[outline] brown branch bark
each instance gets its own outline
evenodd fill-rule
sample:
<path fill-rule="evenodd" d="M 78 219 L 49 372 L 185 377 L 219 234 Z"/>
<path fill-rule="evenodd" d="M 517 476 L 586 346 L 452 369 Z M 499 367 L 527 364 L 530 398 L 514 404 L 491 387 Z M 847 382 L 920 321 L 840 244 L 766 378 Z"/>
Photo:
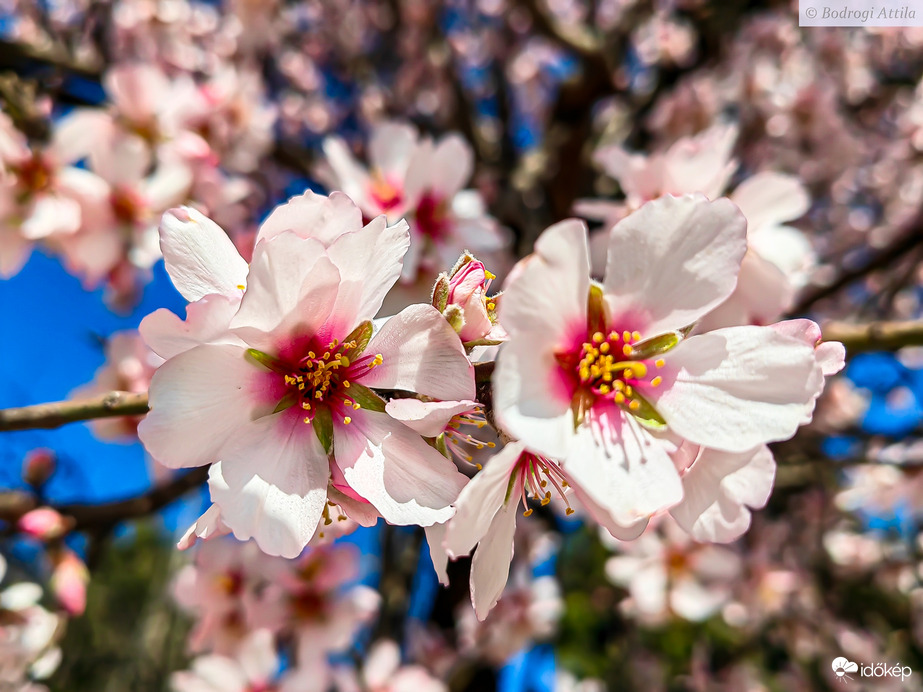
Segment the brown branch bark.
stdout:
<path fill-rule="evenodd" d="M 147 394 L 113 391 L 92 398 L 81 400 L 56 402 L 18 408 L 0 409 L 0 431 L 56 428 L 68 423 L 99 418 L 136 415 L 143 415 L 149 410 Z"/>
<path fill-rule="evenodd" d="M 862 324 L 852 324 L 844 322 L 827 322 L 822 329 L 824 341 L 840 341 L 845 345 L 848 355 L 854 355 L 861 352 L 877 350 L 890 351 L 909 346 L 923 346 L 923 321 L 905 321 L 901 322 L 877 322 Z"/>

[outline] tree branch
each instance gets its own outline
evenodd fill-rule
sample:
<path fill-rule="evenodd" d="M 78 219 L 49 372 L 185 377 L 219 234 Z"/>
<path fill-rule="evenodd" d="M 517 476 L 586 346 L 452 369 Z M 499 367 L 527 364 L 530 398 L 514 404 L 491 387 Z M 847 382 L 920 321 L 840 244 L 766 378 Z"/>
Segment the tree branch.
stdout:
<path fill-rule="evenodd" d="M 816 303 L 823 299 L 831 296 L 852 283 L 859 280 L 876 271 L 887 267 L 917 247 L 923 245 L 923 207 L 903 228 L 892 243 L 873 254 L 860 266 L 842 271 L 832 282 L 805 292 L 794 307 L 788 312 L 791 317 L 805 314 Z"/>
<path fill-rule="evenodd" d="M 0 410 L 0 431 L 7 431 L 31 429 L 47 429 L 56 428 L 68 423 L 99 418 L 138 415 L 144 415 L 149 410 L 147 394 L 113 391 L 89 399 L 57 402 L 24 407 Z"/>
<path fill-rule="evenodd" d="M 844 344 L 849 355 L 874 350 L 890 351 L 909 346 L 923 346 L 923 321 L 903 321 L 901 322 L 877 322 L 862 324 L 852 324 L 844 322 L 829 322 L 824 325 L 822 330 L 824 341 L 839 341 Z"/>

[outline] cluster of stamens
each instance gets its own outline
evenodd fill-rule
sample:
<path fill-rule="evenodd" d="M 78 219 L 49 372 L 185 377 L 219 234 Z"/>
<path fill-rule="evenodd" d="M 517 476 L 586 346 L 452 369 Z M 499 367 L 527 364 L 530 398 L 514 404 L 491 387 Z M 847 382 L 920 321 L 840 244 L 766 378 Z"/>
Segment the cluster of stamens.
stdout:
<path fill-rule="evenodd" d="M 597 331 L 582 346 L 577 367 L 577 372 L 581 385 L 588 387 L 594 395 L 608 399 L 633 411 L 638 410 L 641 406 L 636 389 L 637 383 L 646 381 L 651 370 L 650 362 L 638 358 L 635 345 L 643 340 L 639 332 L 623 332 L 611 331 L 607 334 Z M 649 380 L 650 387 L 658 387 L 662 382 L 662 377 L 658 375 Z M 662 368 L 665 363 L 661 357 L 652 362 L 655 368 Z"/>
<path fill-rule="evenodd" d="M 457 457 L 466 462 L 473 463 L 473 455 L 467 450 L 470 446 L 475 450 L 492 449 L 496 447 L 496 443 L 477 439 L 467 432 L 462 432 L 462 426 L 482 429 L 489 426 L 482 409 L 478 408 L 456 415 L 448 422 L 445 434 L 446 447 Z M 482 465 L 475 463 L 476 469 L 481 470 Z"/>
<path fill-rule="evenodd" d="M 552 500 L 552 489 L 556 491 L 566 505 L 566 513 L 569 517 L 574 512 L 566 496 L 566 491 L 569 485 L 565 478 L 561 469 L 556 462 L 534 454 L 526 452 L 522 454 L 512 475 L 511 482 L 516 482 L 520 488 L 522 505 L 526 508 L 522 515 L 528 517 L 533 513 L 533 509 L 528 506 L 529 497 L 539 502 L 543 506 L 547 506 Z"/>
<path fill-rule="evenodd" d="M 341 342 L 334 338 L 323 352 L 311 350 L 299 361 L 298 368 L 291 373 L 284 376 L 285 383 L 296 390 L 301 399 L 301 407 L 307 414 L 303 422 L 311 423 L 316 413 L 318 405 L 322 403 L 344 414 L 351 410 L 360 410 L 360 404 L 349 397 L 350 378 L 357 379 L 383 362 L 382 355 L 364 356 L 352 361 L 347 353 L 357 348 L 357 341 Z M 342 420 L 346 425 L 351 422 L 350 415 L 344 415 Z"/>

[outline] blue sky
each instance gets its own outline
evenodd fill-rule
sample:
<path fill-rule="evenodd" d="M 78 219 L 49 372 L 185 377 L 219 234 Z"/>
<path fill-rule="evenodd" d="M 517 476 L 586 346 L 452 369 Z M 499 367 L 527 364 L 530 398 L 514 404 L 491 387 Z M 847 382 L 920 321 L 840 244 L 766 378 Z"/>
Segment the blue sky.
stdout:
<path fill-rule="evenodd" d="M 0 408 L 20 406 L 64 399 L 77 387 L 91 380 L 104 359 L 102 339 L 115 331 L 136 328 L 143 316 L 161 306 L 183 315 L 185 302 L 172 286 L 161 264 L 155 267 L 153 280 L 146 288 L 140 305 L 129 315 L 116 315 L 103 303 L 103 290 L 85 291 L 78 279 L 67 274 L 57 260 L 36 252 L 18 275 L 0 283 Z M 1 434 L 0 439 L 0 485 L 8 487 L 17 483 L 24 454 L 35 447 L 48 447 L 58 453 L 60 471 L 47 488 L 49 495 L 57 501 L 95 501 L 126 496 L 142 490 L 148 483 L 143 450 L 139 444 L 111 444 L 96 440 L 84 424 L 73 424 L 54 430 L 34 430 Z"/>

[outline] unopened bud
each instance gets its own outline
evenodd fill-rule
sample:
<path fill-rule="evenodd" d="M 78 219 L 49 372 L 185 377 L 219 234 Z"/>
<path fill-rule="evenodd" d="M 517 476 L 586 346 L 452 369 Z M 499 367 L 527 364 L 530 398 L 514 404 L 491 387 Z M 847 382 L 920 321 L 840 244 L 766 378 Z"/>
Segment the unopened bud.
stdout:
<path fill-rule="evenodd" d="M 41 507 L 28 512 L 18 520 L 17 527 L 20 531 L 41 541 L 49 541 L 59 538 L 68 532 L 71 523 L 51 507 Z"/>
<path fill-rule="evenodd" d="M 54 473 L 56 469 L 56 456 L 54 452 L 48 449 L 42 448 L 29 451 L 25 459 L 23 470 L 23 479 L 30 485 L 34 487 L 39 487 L 45 484 Z"/>

